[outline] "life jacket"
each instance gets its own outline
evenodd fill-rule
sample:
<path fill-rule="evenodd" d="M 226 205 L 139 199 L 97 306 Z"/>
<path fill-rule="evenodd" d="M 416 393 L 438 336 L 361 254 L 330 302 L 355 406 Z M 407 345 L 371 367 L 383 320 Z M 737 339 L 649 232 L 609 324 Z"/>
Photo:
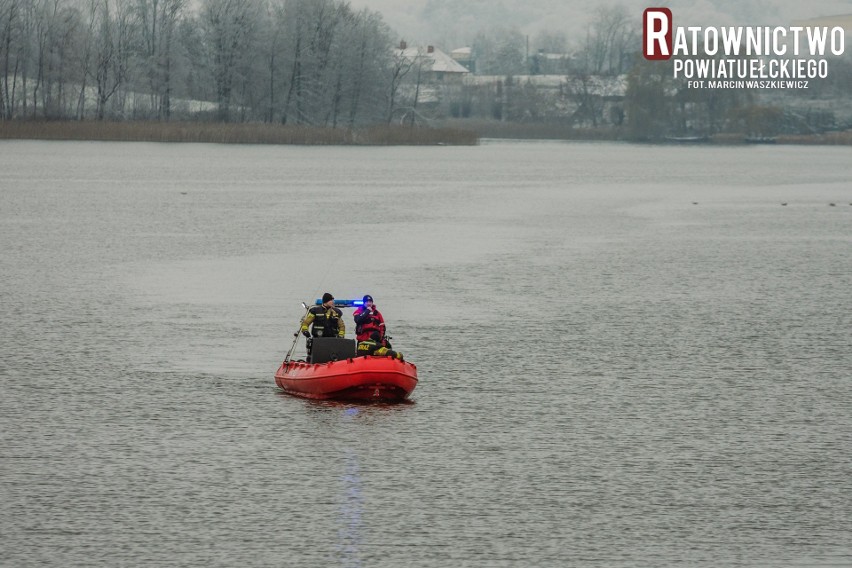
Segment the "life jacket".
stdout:
<path fill-rule="evenodd" d="M 327 310 L 322 305 L 311 307 L 309 311 L 314 317 L 311 332 L 314 337 L 337 337 L 339 332 L 339 323 L 342 316 L 342 311 L 337 308 L 332 307 Z"/>
<path fill-rule="evenodd" d="M 380 336 L 384 333 L 380 325 L 381 319 L 376 315 L 362 307 L 357 310 L 353 315 L 356 323 L 356 338 L 360 341 L 368 339 L 374 331 L 379 332 Z"/>

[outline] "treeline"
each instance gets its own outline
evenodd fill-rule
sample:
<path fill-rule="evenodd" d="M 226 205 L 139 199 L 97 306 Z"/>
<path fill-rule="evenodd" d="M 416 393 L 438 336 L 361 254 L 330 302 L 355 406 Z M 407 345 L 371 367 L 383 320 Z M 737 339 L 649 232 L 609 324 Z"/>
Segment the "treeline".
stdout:
<path fill-rule="evenodd" d="M 366 9 L 358 11 L 339 0 L 0 0 L 0 118 L 131 120 L 207 119 L 224 122 L 249 121 L 329 127 L 348 127 L 385 122 L 393 113 L 393 34 L 379 14 Z"/>

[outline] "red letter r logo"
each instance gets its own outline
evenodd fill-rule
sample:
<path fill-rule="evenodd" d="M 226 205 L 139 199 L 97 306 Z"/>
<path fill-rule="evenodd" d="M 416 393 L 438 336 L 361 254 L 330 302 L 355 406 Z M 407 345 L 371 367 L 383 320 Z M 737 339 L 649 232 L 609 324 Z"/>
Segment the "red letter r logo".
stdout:
<path fill-rule="evenodd" d="M 647 8 L 643 14 L 643 55 L 648 60 L 669 60 L 672 54 L 672 11 L 667 8 Z"/>

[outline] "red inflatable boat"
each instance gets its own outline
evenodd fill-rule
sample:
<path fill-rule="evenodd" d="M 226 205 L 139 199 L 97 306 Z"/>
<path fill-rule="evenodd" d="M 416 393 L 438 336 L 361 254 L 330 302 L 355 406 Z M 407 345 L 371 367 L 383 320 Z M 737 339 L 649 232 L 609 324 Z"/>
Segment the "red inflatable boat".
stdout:
<path fill-rule="evenodd" d="M 415 365 L 392 357 L 372 356 L 357 356 L 357 344 L 355 340 L 338 337 L 312 337 L 308 341 L 306 360 L 293 360 L 291 356 L 301 334 L 297 331 L 293 344 L 275 375 L 276 384 L 288 394 L 313 399 L 330 399 L 361 402 L 373 402 L 396 403 L 406 400 L 417 385 L 417 369 Z M 362 303 L 355 300 L 335 300 L 335 307 L 353 307 Z M 308 306 L 302 303 L 307 315 Z M 315 304 L 323 304 L 319 298 Z"/>
<path fill-rule="evenodd" d="M 330 399 L 363 402 L 383 402 L 387 403 L 400 402 L 407 399 L 418 383 L 417 370 L 414 364 L 387 357 L 354 357 L 322 363 L 308 363 L 300 361 L 284 361 L 275 374 L 276 384 L 288 394 L 313 399 Z"/>

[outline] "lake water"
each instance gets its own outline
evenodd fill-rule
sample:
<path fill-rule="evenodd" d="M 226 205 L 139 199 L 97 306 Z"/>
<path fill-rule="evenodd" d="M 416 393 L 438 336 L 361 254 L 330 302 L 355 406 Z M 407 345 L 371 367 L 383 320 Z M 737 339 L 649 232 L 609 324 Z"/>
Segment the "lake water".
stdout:
<path fill-rule="evenodd" d="M 852 153 L 847 147 L 672 147 L 587 143 L 486 141 L 478 147 L 346 148 L 0 141 L 0 536 L 0 566 L 219 566 L 378 567 L 655 566 L 851 566 L 852 553 Z M 301 305 L 329 290 L 339 298 L 373 295 L 398 349 L 418 366 L 420 381 L 410 404 L 375 407 L 311 402 L 282 395 L 272 380 L 299 323 Z"/>

